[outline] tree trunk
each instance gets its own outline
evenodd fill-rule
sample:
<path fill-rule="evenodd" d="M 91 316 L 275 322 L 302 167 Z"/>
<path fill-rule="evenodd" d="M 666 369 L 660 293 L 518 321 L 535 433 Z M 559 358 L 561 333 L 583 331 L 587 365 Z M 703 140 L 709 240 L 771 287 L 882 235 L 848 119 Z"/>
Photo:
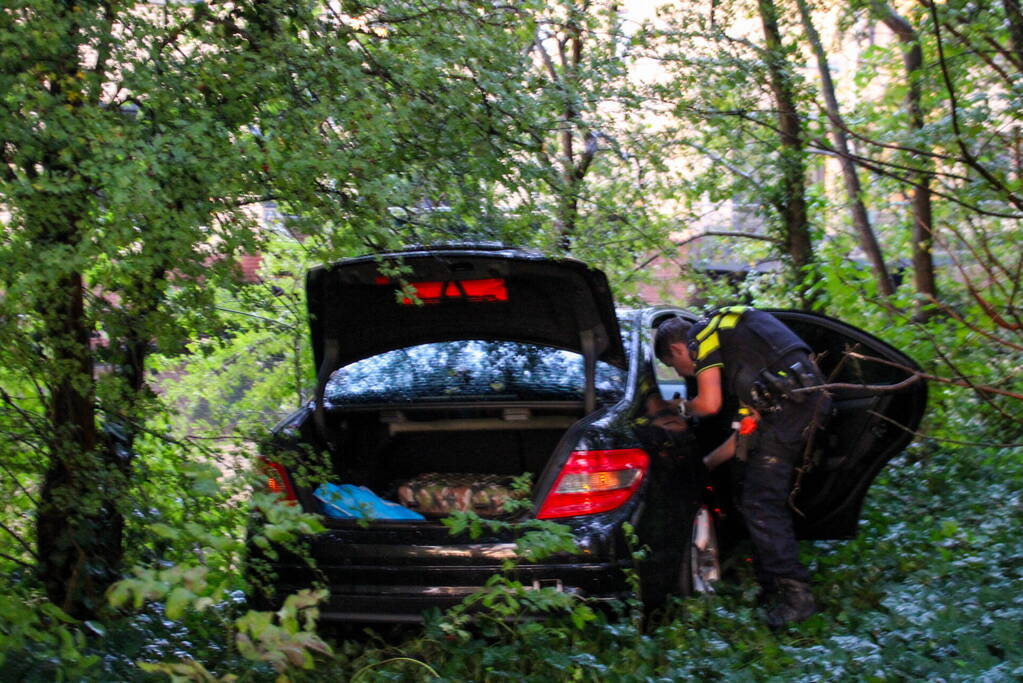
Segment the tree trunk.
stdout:
<path fill-rule="evenodd" d="M 48 417 L 53 429 L 49 462 L 41 490 L 36 525 L 38 563 L 37 572 L 51 601 L 76 618 L 92 618 L 102 608 L 107 587 L 119 578 L 123 517 L 117 506 L 122 497 L 124 472 L 110 441 L 97 432 L 93 390 L 93 358 L 90 346 L 90 331 L 84 308 L 83 278 L 79 272 L 59 278 L 49 296 L 40 297 L 40 313 L 46 322 L 46 337 L 53 341 L 52 351 L 54 364 L 58 369 L 51 385 Z"/>
<path fill-rule="evenodd" d="M 821 86 L 828 115 L 831 138 L 838 156 L 848 197 L 852 220 L 859 237 L 860 245 L 873 267 L 878 284 L 879 293 L 887 297 L 893 295 L 895 288 L 884 260 L 882 251 L 870 222 L 866 207 L 862 199 L 862 190 L 856 167 L 851 158 L 845 128 L 826 56 L 805 0 L 796 0 L 806 36 L 815 55 L 821 80 Z"/>
<path fill-rule="evenodd" d="M 588 34 L 585 30 L 590 3 L 584 2 L 579 5 L 569 4 L 567 18 L 562 26 L 563 36 L 540 33 L 534 42 L 546 72 L 563 97 L 563 108 L 560 113 L 561 125 L 557 141 L 558 152 L 556 165 L 557 181 L 551 184 L 556 193 L 557 213 L 558 247 L 566 253 L 571 251 L 574 237 L 578 231 L 579 207 L 584 181 L 597 149 L 597 137 L 588 128 L 577 102 L 580 91 L 588 87 L 581 84 L 585 43 Z M 545 45 L 545 41 L 554 39 L 557 49 L 557 64 Z M 577 134 L 582 142 L 582 150 L 577 149 Z"/>
<path fill-rule="evenodd" d="M 782 208 L 783 240 L 785 251 L 790 260 L 795 290 L 803 308 L 812 310 L 816 297 L 807 284 L 807 269 L 812 266 L 814 257 L 810 233 L 805 195 L 806 178 L 805 145 L 800 116 L 795 103 L 795 90 L 791 73 L 788 66 L 778 23 L 778 9 L 772 0 L 759 0 L 758 6 L 764 32 L 770 85 L 775 102 L 780 142 L 779 168 L 783 187 L 779 203 Z"/>
<path fill-rule="evenodd" d="M 914 187 L 912 194 L 912 257 L 915 291 L 925 300 L 936 300 L 938 295 L 933 258 L 933 224 L 930 183 L 930 177 L 926 172 L 913 174 Z M 918 77 L 923 65 L 922 50 L 918 34 L 908 21 L 882 0 L 874 0 L 873 8 L 877 16 L 896 34 L 903 46 L 903 60 L 907 83 L 906 104 L 913 130 L 918 131 L 924 127 L 924 121 Z M 922 322 L 932 315 L 932 310 L 921 301 L 917 304 L 915 319 Z M 925 159 L 919 158 L 917 164 L 928 163 Z"/>
<path fill-rule="evenodd" d="M 584 47 L 580 19 L 574 12 L 578 11 L 573 7 L 566 27 L 567 37 L 561 49 L 562 77 L 562 87 L 565 97 L 561 137 L 562 179 L 562 189 L 559 208 L 559 245 L 566 253 L 570 252 L 572 239 L 577 230 L 579 195 L 582 177 L 577 162 L 577 155 L 574 148 L 575 136 L 580 124 L 580 113 L 577 109 L 573 99 L 577 92 L 580 66 Z"/>

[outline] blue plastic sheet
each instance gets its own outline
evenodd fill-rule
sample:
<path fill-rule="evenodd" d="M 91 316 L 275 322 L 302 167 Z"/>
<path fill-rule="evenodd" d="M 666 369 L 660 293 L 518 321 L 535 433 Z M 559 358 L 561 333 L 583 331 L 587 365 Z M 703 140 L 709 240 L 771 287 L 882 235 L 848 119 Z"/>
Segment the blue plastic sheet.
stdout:
<path fill-rule="evenodd" d="M 365 487 L 348 484 L 340 485 L 329 483 L 323 483 L 314 492 L 314 497 L 321 502 L 323 513 L 328 517 L 342 519 L 359 519 L 425 520 L 422 515 L 396 503 L 384 500 Z"/>

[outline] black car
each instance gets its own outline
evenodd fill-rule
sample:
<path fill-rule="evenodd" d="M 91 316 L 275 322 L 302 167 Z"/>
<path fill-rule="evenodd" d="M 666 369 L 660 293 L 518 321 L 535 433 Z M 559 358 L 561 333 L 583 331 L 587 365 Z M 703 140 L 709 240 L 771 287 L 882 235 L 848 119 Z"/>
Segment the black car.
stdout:
<path fill-rule="evenodd" d="M 645 600 L 654 604 L 670 594 L 707 590 L 718 575 L 716 533 L 742 533 L 731 498 L 728 466 L 707 473 L 699 458 L 728 435 L 733 414 L 729 408 L 681 433 L 665 431 L 651 418 L 650 397 L 670 398 L 694 388 L 654 367 L 651 331 L 668 316 L 697 317 L 692 312 L 667 306 L 616 312 L 606 276 L 580 262 L 509 248 L 475 246 L 422 249 L 357 258 L 310 270 L 307 279 L 309 315 L 318 380 L 316 398 L 275 427 L 273 453 L 267 461 L 268 485 L 310 511 L 334 513 L 322 487 L 330 479 L 419 514 L 422 519 L 394 519 L 387 513 L 325 518 L 326 531 L 305 540 L 315 568 L 296 553 L 253 551 L 274 570 L 272 586 L 278 597 L 319 582 L 330 591 L 320 615 L 326 621 L 406 621 L 420 619 L 425 608 L 450 606 L 481 587 L 510 559 L 519 559 L 514 577 L 526 586 L 549 587 L 595 599 L 616 598 L 629 592 L 624 569 L 637 569 Z M 795 500 L 797 532 L 804 539 L 847 538 L 855 534 L 865 493 L 880 469 L 907 445 L 925 410 L 926 386 L 918 381 L 895 391 L 844 390 L 834 396 L 834 414 L 827 431 L 818 435 Z M 823 371 L 835 383 L 896 385 L 917 367 L 911 359 L 876 338 L 836 320 L 804 312 L 772 311 L 813 347 Z M 533 517 L 567 524 L 577 540 L 577 552 L 529 562 L 516 557 L 515 525 Z M 511 522 L 506 529 L 478 538 L 450 533 L 433 503 L 438 496 L 457 506 Z M 532 474 L 527 511 L 501 512 L 509 477 Z M 651 552 L 635 568 L 623 525 L 628 521 Z M 304 475 L 312 461 L 325 459 L 327 471 Z"/>

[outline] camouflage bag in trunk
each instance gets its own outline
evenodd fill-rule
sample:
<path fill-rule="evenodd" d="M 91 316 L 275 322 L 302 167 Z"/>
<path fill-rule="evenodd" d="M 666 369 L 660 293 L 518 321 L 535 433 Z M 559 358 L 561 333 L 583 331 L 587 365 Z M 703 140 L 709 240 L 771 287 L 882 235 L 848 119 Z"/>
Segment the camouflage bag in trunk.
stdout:
<path fill-rule="evenodd" d="M 423 473 L 398 486 L 398 497 L 401 504 L 426 516 L 437 517 L 446 515 L 454 511 L 472 511 L 484 517 L 497 517 L 505 514 L 504 506 L 507 502 L 521 496 L 512 491 L 512 477 L 500 475 L 467 473 Z"/>

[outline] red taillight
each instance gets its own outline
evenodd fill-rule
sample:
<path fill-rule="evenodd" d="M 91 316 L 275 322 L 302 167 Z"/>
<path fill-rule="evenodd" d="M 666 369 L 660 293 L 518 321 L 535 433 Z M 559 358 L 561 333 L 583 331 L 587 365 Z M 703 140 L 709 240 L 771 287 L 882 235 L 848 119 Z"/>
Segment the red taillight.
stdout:
<path fill-rule="evenodd" d="M 289 476 L 286 470 L 281 464 L 264 459 L 262 465 L 262 471 L 266 478 L 266 486 L 268 492 L 279 495 L 286 502 L 293 504 L 297 502 L 297 497 Z"/>
<path fill-rule="evenodd" d="M 573 452 L 560 474 L 552 490 L 543 503 L 537 517 L 543 519 L 592 514 L 612 510 L 624 504 L 640 486 L 649 466 L 649 456 L 645 451 L 638 449 L 623 449 L 619 450 L 581 451 Z"/>

